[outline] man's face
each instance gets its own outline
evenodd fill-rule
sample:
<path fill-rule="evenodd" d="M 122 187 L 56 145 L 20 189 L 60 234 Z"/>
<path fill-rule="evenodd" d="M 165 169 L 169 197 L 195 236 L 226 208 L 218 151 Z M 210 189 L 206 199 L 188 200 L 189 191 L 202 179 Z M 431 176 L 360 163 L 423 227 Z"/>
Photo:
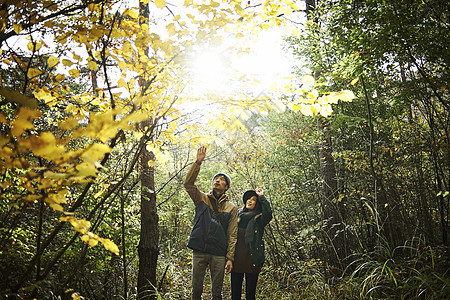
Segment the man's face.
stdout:
<path fill-rule="evenodd" d="M 247 200 L 246 203 L 246 208 L 249 210 L 254 210 L 256 205 L 257 199 L 257 197 L 255 196 L 253 196 Z"/>
<path fill-rule="evenodd" d="M 226 181 L 224 176 L 220 175 L 216 177 L 215 177 L 213 181 L 212 186 L 213 190 L 219 193 L 221 193 L 225 192 L 228 188 Z"/>

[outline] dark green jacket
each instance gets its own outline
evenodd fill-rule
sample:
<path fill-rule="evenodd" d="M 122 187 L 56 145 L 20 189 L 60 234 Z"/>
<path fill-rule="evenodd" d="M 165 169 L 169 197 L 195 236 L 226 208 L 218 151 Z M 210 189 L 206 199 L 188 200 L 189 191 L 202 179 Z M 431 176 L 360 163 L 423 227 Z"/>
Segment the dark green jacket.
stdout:
<path fill-rule="evenodd" d="M 248 245 L 250 254 L 253 262 L 254 266 L 258 266 L 264 263 L 265 259 L 263 235 L 265 226 L 269 223 L 272 218 L 272 210 L 270 204 L 264 196 L 260 196 L 259 199 L 262 208 L 262 212 L 250 220 L 247 226 L 245 236 L 246 244 Z"/>

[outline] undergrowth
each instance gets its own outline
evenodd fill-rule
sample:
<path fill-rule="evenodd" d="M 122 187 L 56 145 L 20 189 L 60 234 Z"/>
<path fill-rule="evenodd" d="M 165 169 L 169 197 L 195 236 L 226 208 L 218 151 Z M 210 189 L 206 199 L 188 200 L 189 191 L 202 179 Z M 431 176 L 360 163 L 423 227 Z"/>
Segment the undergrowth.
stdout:
<path fill-rule="evenodd" d="M 257 299 L 311 299 L 315 300 L 368 299 L 419 299 L 430 300 L 450 299 L 450 276 L 447 252 L 442 248 L 434 248 L 427 246 L 420 239 L 414 239 L 402 246 L 391 249 L 381 238 L 381 243 L 373 251 L 360 254 L 355 254 L 348 258 L 351 262 L 345 270 L 334 268 L 319 260 L 314 259 L 300 262 L 296 265 L 280 266 L 265 265 L 260 273 L 257 290 Z M 191 262 L 190 251 L 187 249 L 169 257 L 162 257 L 160 262 L 166 266 L 159 271 L 164 273 L 164 279 L 160 288 L 159 299 L 189 299 L 190 295 Z M 225 275 L 223 291 L 224 299 L 230 299 L 230 275 Z M 204 299 L 210 299 L 210 283 L 208 274 L 205 278 Z"/>

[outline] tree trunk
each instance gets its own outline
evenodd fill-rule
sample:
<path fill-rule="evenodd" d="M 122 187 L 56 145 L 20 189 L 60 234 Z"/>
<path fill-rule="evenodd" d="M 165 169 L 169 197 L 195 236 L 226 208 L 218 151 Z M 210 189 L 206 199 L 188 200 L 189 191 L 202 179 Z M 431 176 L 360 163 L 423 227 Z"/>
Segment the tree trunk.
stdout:
<path fill-rule="evenodd" d="M 154 162 L 155 158 L 154 153 L 148 151 L 145 146 L 142 151 L 141 162 L 141 224 L 140 241 L 138 246 L 139 266 L 137 287 L 139 299 L 157 299 L 156 275 L 159 250 L 158 244 L 159 240 L 158 216 L 156 203 Z M 139 14 L 141 24 L 148 24 L 149 16 L 149 9 L 148 4 L 144 4 L 140 1 Z M 144 94 L 148 83 L 145 78 L 141 78 L 141 93 Z M 141 122 L 141 126 L 144 131 L 152 127 L 152 121 Z M 148 56 L 148 48 L 144 54 Z M 151 132 L 146 133 L 151 137 Z"/>
<path fill-rule="evenodd" d="M 141 224 L 140 241 L 138 247 L 139 262 L 138 281 L 138 295 L 139 299 L 156 299 L 156 276 L 157 262 L 159 251 L 158 243 L 159 239 L 158 219 L 156 200 L 154 174 L 154 167 L 149 165 L 155 158 L 153 153 L 144 149 L 141 159 Z"/>
<path fill-rule="evenodd" d="M 318 122 L 318 129 L 320 133 L 319 157 L 320 161 L 320 168 L 322 180 L 321 199 L 323 214 L 323 219 L 326 223 L 326 238 L 330 243 L 328 251 L 329 260 L 330 264 L 342 268 L 341 260 L 347 256 L 347 252 L 345 238 L 345 227 L 343 223 L 343 204 L 337 199 L 338 191 L 338 187 L 335 164 L 332 154 L 332 144 L 328 122 L 324 117 L 319 117 Z M 319 22 L 316 18 L 312 19 L 312 15 L 316 8 L 317 0 L 306 0 L 306 12 L 308 20 Z M 315 70 L 316 78 L 321 70 Z"/>
<path fill-rule="evenodd" d="M 338 188 L 336 172 L 334 159 L 332 155 L 332 144 L 328 122 L 324 117 L 319 117 L 318 122 L 318 127 L 320 134 L 320 144 L 319 148 L 320 168 L 322 180 L 321 196 L 322 200 L 323 218 L 326 223 L 326 231 L 327 237 L 331 243 L 329 251 L 330 263 L 338 267 L 342 267 L 341 260 L 347 256 L 344 226 L 342 218 L 343 207 L 341 202 L 337 200 Z"/>

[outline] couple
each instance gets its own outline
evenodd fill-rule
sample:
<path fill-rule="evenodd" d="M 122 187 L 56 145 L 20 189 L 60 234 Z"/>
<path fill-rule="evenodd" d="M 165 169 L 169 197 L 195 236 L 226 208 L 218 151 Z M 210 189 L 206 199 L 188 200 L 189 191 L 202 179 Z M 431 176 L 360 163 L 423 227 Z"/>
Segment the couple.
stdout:
<path fill-rule="evenodd" d="M 200 166 L 206 155 L 206 147 L 200 147 L 197 152 L 197 159 L 187 174 L 184 184 L 186 190 L 192 199 L 196 207 L 193 228 L 187 246 L 193 250 L 192 263 L 192 299 L 201 299 L 203 291 L 203 282 L 206 270 L 209 266 L 211 278 L 211 287 L 212 299 L 222 299 L 222 290 L 224 274 L 231 274 L 231 289 L 232 299 L 241 299 L 242 285 L 244 274 L 246 283 L 246 299 L 255 299 L 256 288 L 258 276 L 264 261 L 264 245 L 262 239 L 264 228 L 272 218 L 272 210 L 261 189 L 246 191 L 243 196 L 244 207 L 238 210 L 234 204 L 230 202 L 225 192 L 229 189 L 231 180 L 229 176 L 223 173 L 216 174 L 212 180 L 212 190 L 208 194 L 199 190 L 195 183 L 200 170 Z"/>

